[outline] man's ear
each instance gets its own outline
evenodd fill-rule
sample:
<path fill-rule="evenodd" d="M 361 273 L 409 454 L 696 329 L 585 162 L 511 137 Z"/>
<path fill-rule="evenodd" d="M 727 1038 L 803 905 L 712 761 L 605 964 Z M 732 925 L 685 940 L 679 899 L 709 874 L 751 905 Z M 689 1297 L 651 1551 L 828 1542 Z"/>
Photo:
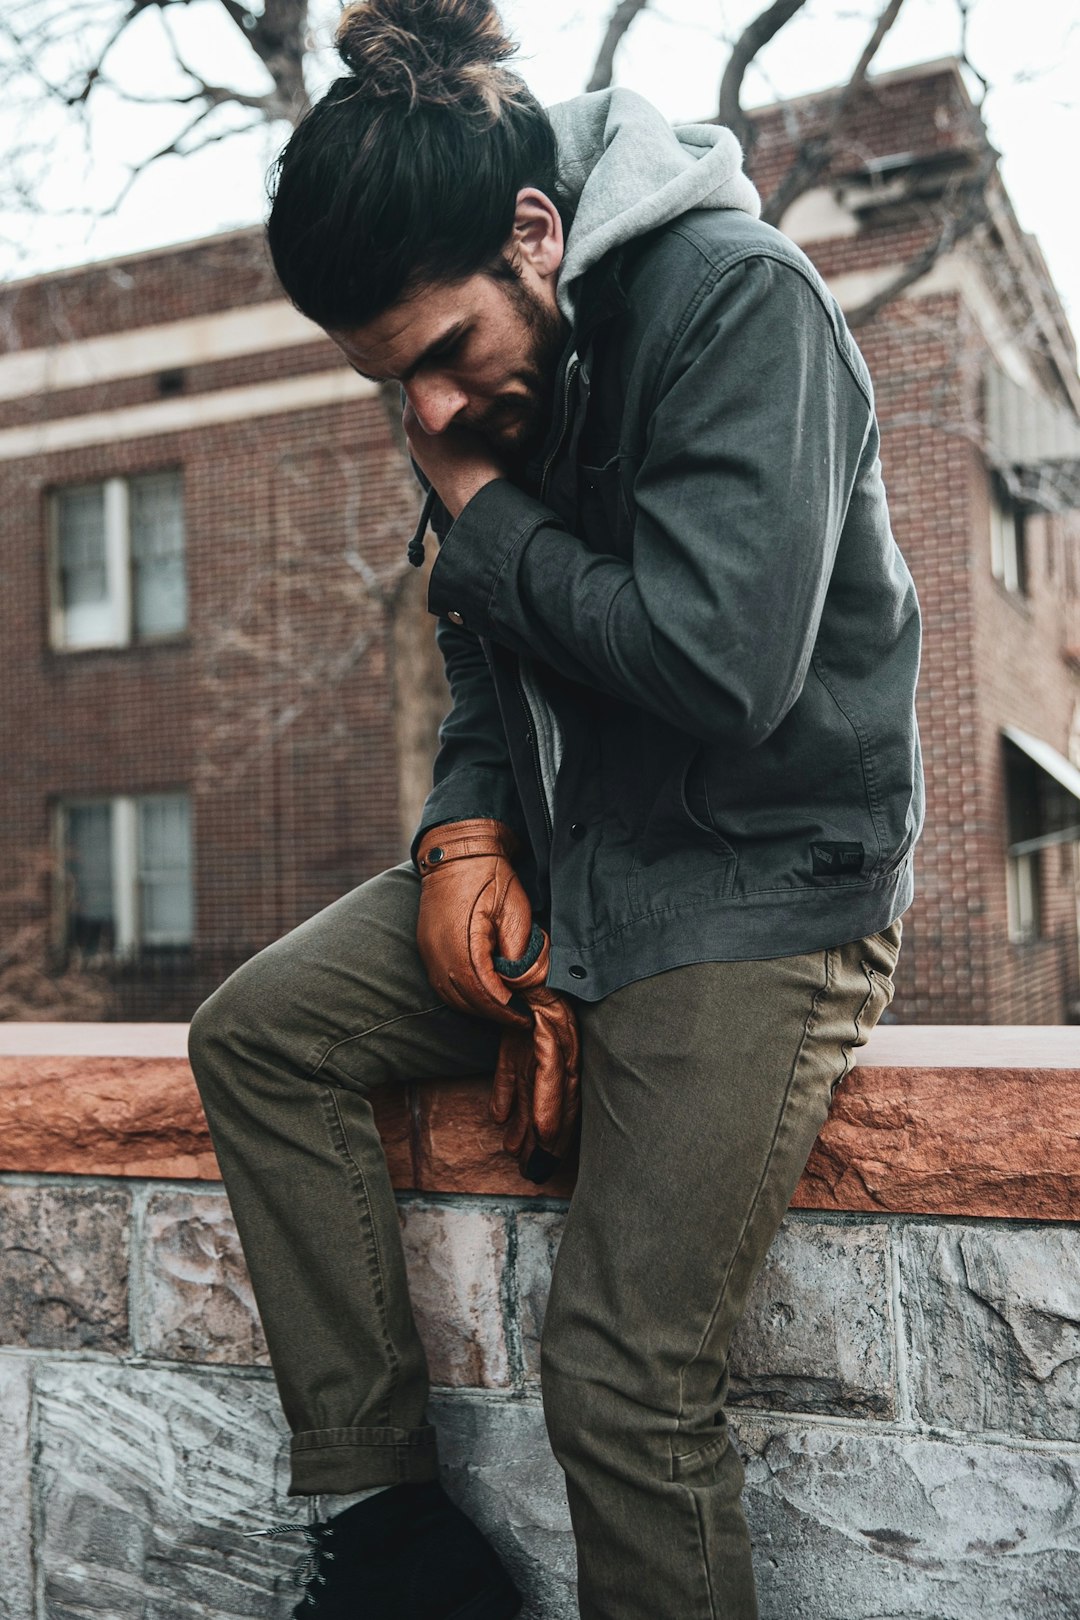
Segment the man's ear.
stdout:
<path fill-rule="evenodd" d="M 563 260 L 564 246 L 562 223 L 557 207 L 544 193 L 535 188 L 522 188 L 517 196 L 511 243 L 516 261 L 528 265 L 542 280 L 556 277 Z"/>

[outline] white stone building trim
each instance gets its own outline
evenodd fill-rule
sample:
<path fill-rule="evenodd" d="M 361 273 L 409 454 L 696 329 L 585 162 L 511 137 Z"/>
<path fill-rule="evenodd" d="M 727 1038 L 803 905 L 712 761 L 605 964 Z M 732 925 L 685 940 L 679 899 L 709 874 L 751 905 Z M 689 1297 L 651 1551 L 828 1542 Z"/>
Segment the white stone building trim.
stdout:
<path fill-rule="evenodd" d="M 329 371 L 191 396 L 181 396 L 103 412 L 97 412 L 0 430 L 0 462 L 177 432 L 376 396 L 377 386 L 344 366 Z"/>

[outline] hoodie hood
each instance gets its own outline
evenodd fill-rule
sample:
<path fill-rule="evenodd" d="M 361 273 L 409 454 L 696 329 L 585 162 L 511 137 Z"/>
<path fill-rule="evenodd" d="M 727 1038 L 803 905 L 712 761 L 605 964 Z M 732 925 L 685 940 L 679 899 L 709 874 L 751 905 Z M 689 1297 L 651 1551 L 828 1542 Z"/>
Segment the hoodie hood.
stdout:
<path fill-rule="evenodd" d="M 671 125 L 648 100 L 626 88 L 611 88 L 577 97 L 547 109 L 558 142 L 560 185 L 576 210 L 567 241 L 557 289 L 558 305 L 569 320 L 573 319 L 579 279 L 608 252 L 695 208 L 734 208 L 757 217 L 761 209 L 757 191 L 743 171 L 741 147 L 730 129 L 716 124 Z"/>

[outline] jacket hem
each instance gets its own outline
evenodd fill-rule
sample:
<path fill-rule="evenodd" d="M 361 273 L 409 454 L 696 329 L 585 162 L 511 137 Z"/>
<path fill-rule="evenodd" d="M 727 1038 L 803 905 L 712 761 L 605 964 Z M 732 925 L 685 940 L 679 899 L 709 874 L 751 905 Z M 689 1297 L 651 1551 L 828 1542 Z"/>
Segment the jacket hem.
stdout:
<path fill-rule="evenodd" d="M 678 967 L 708 961 L 764 960 L 832 948 L 865 938 L 889 926 L 910 906 L 914 893 L 913 862 L 910 854 L 886 881 L 872 886 L 774 891 L 740 900 L 728 898 L 707 909 L 700 906 L 646 913 L 591 946 L 568 944 L 559 937 L 558 917 L 553 918 L 548 986 L 587 1002 L 598 1001 L 627 984 Z"/>

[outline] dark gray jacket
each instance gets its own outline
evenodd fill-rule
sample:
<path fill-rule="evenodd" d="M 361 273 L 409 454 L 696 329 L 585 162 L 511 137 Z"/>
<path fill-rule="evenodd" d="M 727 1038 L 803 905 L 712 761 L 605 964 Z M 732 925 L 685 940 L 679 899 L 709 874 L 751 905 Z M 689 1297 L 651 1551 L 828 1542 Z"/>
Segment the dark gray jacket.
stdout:
<path fill-rule="evenodd" d="M 452 525 L 435 509 L 442 542 L 428 596 L 454 697 L 419 831 L 447 820 L 491 814 L 515 826 L 527 843 L 519 870 L 552 937 L 550 984 L 592 1001 L 639 977 L 691 962 L 790 955 L 859 938 L 888 926 L 912 900 L 912 853 L 924 810 L 914 702 L 921 630 L 914 586 L 890 531 L 869 376 L 836 303 L 803 253 L 783 235 L 736 209 L 699 209 L 611 252 L 583 278 L 549 441 L 521 487 L 503 479 L 484 487 Z"/>

